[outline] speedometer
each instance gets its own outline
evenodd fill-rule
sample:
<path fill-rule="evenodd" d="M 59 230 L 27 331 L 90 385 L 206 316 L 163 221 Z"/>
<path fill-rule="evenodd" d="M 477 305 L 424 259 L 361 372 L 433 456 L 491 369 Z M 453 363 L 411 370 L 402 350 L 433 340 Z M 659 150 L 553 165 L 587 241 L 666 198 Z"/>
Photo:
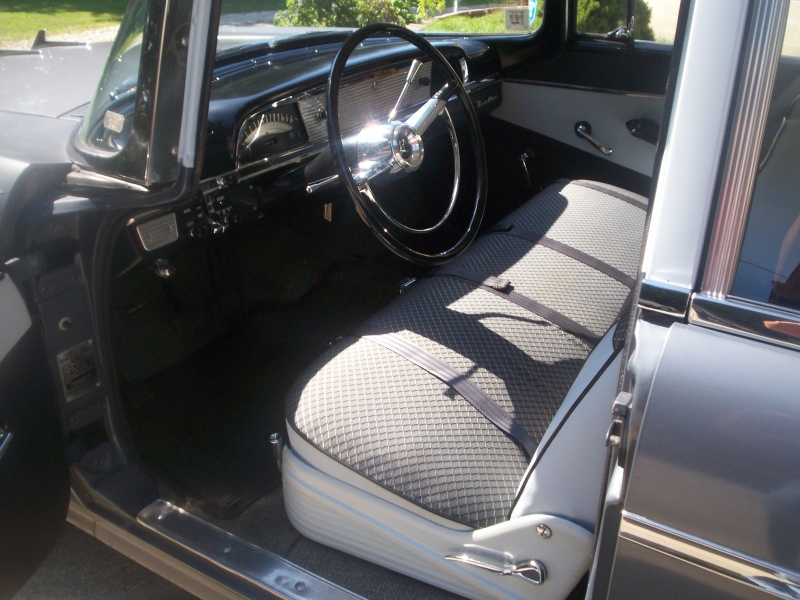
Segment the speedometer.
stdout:
<path fill-rule="evenodd" d="M 283 153 L 306 143 L 307 137 L 300 118 L 296 104 L 289 105 L 263 110 L 252 115 L 245 121 L 239 133 L 238 154 L 239 164 L 246 164 L 266 159 L 271 156 Z"/>

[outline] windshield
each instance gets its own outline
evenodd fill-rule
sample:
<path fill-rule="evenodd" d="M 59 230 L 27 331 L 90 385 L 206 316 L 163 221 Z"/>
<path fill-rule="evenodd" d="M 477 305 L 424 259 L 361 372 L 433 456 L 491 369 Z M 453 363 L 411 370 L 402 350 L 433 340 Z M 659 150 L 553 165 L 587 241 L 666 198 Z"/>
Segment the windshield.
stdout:
<path fill-rule="evenodd" d="M 527 34 L 539 28 L 543 17 L 545 0 L 417 0 L 223 0 L 218 43 L 219 51 L 261 40 L 276 40 L 328 28 L 355 28 L 374 23 L 387 22 L 405 26 L 421 33 L 453 32 L 460 34 Z"/>
<path fill-rule="evenodd" d="M 133 0 L 129 5 L 107 62 L 88 115 L 87 126 L 83 128 L 83 142 L 97 150 L 118 151 L 124 148 L 131 127 L 133 104 L 132 99 L 136 92 L 141 58 L 142 43 L 146 14 L 147 0 Z"/>

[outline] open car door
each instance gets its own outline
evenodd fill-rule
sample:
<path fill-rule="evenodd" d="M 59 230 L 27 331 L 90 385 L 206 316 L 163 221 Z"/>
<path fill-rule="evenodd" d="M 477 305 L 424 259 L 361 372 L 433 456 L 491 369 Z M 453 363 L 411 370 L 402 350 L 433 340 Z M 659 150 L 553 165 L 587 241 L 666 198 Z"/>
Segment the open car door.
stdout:
<path fill-rule="evenodd" d="M 25 302 L 16 285 L 8 275 L 0 274 L 0 402 L 0 533 L 0 598 L 11 598 L 49 554 L 61 533 L 69 502 L 69 480 L 55 389 L 40 329 L 32 320 Z"/>
<path fill-rule="evenodd" d="M 93 446 L 81 438 L 81 431 L 106 432 L 109 379 L 94 314 L 95 270 L 102 254 L 85 251 L 97 247 L 92 235 L 98 221 L 116 209 L 155 207 L 184 199 L 196 189 L 198 174 L 195 166 L 205 124 L 215 44 L 219 1 L 169 2 L 162 0 L 131 0 L 108 58 L 94 102 L 73 133 L 66 156 L 55 161 L 34 156 L 28 161 L 0 159 L 3 189 L 0 196 L 0 395 L 0 600 L 14 595 L 52 550 L 62 530 L 70 502 L 70 480 L 82 501 L 92 504 L 77 466 Z M 117 437 L 108 434 L 106 458 L 95 460 L 96 471 L 121 470 L 128 462 L 118 457 Z"/>

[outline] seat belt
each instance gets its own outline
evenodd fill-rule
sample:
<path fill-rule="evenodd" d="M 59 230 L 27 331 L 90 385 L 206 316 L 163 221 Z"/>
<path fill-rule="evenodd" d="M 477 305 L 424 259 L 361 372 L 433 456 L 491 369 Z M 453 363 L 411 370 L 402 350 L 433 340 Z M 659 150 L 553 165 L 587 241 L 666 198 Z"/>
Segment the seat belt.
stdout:
<path fill-rule="evenodd" d="M 555 240 L 520 228 L 513 223 L 501 222 L 490 229 L 486 233 L 500 233 L 517 237 L 548 248 L 584 264 L 616 280 L 629 288 L 634 288 L 636 280 L 612 266 L 579 250 Z"/>
<path fill-rule="evenodd" d="M 479 273 L 466 269 L 446 265 L 431 275 L 449 277 L 468 282 L 505 299 L 549 321 L 564 331 L 586 343 L 589 347 L 594 348 L 599 342 L 601 337 L 583 326 L 560 313 L 526 296 L 514 291 L 510 281 Z"/>
<path fill-rule="evenodd" d="M 519 445 L 530 460 L 536 449 L 537 445 L 524 428 L 483 390 L 474 383 L 465 375 L 459 372 L 445 362 L 415 345 L 396 333 L 387 332 L 374 326 L 364 325 L 350 335 L 366 339 L 387 349 L 413 363 L 452 388 L 466 400 L 484 416 Z"/>

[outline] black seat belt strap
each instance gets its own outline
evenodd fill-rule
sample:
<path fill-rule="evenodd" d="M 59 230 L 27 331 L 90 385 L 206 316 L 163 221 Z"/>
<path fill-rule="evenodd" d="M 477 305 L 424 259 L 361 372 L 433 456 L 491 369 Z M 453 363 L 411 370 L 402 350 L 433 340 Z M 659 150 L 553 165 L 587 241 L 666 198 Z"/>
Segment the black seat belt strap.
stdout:
<path fill-rule="evenodd" d="M 514 291 L 510 281 L 489 276 L 465 269 L 448 266 L 439 269 L 432 275 L 451 277 L 468 282 L 497 295 L 549 321 L 564 331 L 580 339 L 589 346 L 594 348 L 602 337 L 562 314 L 524 295 Z M 491 282 L 498 282 L 492 286 Z"/>
<path fill-rule="evenodd" d="M 364 338 L 385 348 L 413 363 L 452 388 L 490 421 L 518 444 L 525 452 L 529 460 L 533 455 L 537 446 L 526 430 L 484 391 L 470 380 L 467 376 L 457 371 L 447 363 L 423 350 L 396 333 L 386 332 L 378 328 L 366 325 L 358 329 L 353 335 Z"/>
<path fill-rule="evenodd" d="M 486 233 L 502 233 L 523 239 L 548 248 L 580 262 L 616 280 L 629 288 L 633 288 L 636 282 L 633 278 L 612 266 L 579 250 L 555 240 L 520 228 L 510 223 L 499 223 Z"/>

